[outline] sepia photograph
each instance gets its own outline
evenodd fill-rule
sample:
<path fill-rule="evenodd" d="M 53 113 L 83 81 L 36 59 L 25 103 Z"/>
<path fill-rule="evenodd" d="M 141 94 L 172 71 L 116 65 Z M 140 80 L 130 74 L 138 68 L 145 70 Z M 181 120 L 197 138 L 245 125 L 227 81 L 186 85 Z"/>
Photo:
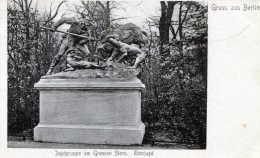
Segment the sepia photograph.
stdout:
<path fill-rule="evenodd" d="M 133 149 L 206 149 L 207 95 L 208 5 L 206 1 L 153 1 L 148 3 L 141 1 L 96 1 L 80 0 L 76 1 L 68 0 L 45 1 L 31 0 L 8 0 L 7 15 L 8 83 L 8 148 L 38 148 Z"/>

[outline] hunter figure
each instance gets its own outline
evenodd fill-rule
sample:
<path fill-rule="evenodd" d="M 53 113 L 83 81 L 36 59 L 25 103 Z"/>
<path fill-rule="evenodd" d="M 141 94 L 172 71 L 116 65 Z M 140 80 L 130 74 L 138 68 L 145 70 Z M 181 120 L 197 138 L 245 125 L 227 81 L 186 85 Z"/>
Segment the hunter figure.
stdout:
<path fill-rule="evenodd" d="M 61 41 L 61 45 L 57 54 L 53 59 L 49 69 L 46 75 L 50 75 L 52 72 L 54 68 L 60 61 L 62 57 L 68 49 L 77 49 L 82 52 L 85 56 L 87 56 L 91 53 L 90 52 L 86 44 L 91 40 L 89 39 L 88 39 L 66 34 L 63 35 L 63 40 Z M 69 18 L 63 17 L 55 23 L 54 24 L 52 28 L 55 32 L 57 29 L 57 28 L 65 23 L 71 25 L 68 31 L 70 33 L 72 33 L 80 35 L 90 36 L 90 28 L 94 26 L 96 26 L 95 25 L 88 21 L 83 19 Z"/>

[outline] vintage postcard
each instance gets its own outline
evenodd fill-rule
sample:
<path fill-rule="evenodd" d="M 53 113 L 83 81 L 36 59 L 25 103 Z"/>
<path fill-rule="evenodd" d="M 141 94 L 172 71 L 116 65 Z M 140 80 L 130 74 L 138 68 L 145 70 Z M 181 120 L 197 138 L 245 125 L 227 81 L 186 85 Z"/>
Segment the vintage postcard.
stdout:
<path fill-rule="evenodd" d="M 61 0 L 8 0 L 1 3 L 0 33 L 1 39 L 1 73 L 0 156 L 5 158 L 22 157 L 142 157 L 192 157 L 254 158 L 260 156 L 260 8 L 260 2 L 255 0 L 224 1 L 220 0 L 174 1 L 117 1 Z"/>

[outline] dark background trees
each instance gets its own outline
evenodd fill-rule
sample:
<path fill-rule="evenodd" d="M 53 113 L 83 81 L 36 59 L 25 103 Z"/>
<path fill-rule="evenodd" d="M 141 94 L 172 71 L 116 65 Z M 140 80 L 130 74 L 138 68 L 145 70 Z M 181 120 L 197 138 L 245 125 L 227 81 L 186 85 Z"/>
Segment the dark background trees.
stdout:
<path fill-rule="evenodd" d="M 51 26 L 51 19 L 54 17 L 51 12 L 44 14 L 41 17 L 37 9 L 37 2 L 35 6 L 32 5 L 33 0 L 14 0 L 9 2 L 8 7 L 8 79 L 8 134 L 11 135 L 18 133 L 25 130 L 31 129 L 36 126 L 39 119 L 39 96 L 37 91 L 33 87 L 34 83 L 38 81 L 40 77 L 44 75 L 48 69 L 52 59 L 58 47 L 58 43 L 54 34 L 48 31 L 44 31 L 40 29 L 40 25 Z"/>
<path fill-rule="evenodd" d="M 149 55 L 146 60 L 147 64 L 143 71 L 142 80 L 146 84 L 146 89 L 144 95 L 142 110 L 143 110 L 143 120 L 148 123 L 147 139 L 154 139 L 155 141 L 161 141 L 168 140 L 168 142 L 199 143 L 201 147 L 205 147 L 206 139 L 206 120 L 207 88 L 207 7 L 196 2 L 178 2 L 161 2 L 161 14 L 160 18 L 149 22 L 149 24 L 158 27 L 159 31 L 159 36 L 154 32 L 150 31 Z"/>
<path fill-rule="evenodd" d="M 206 119 L 207 85 L 207 5 L 196 2 L 190 2 L 168 1 L 166 2 L 158 2 L 158 7 L 160 4 L 161 14 L 159 17 L 154 17 L 147 21 L 148 34 L 149 38 L 147 46 L 149 50 L 142 72 L 139 77 L 146 86 L 142 96 L 142 119 L 146 126 L 146 132 L 144 143 L 156 142 L 175 143 L 199 144 L 201 149 L 205 147 L 206 139 Z M 43 13 L 38 12 L 37 3 L 33 3 L 35 0 L 11 0 L 8 5 L 8 136 L 20 135 L 24 131 L 31 131 L 39 123 L 39 100 L 38 91 L 33 88 L 34 83 L 38 82 L 41 76 L 45 74 L 48 69 L 53 56 L 55 55 L 59 46 L 59 35 L 45 30 L 40 29 L 41 24 L 50 28 L 54 18 L 57 14 L 58 6 L 53 12 L 51 7 Z M 112 10 L 118 7 L 117 2 L 95 1 L 82 1 L 81 5 L 74 5 L 67 9 L 90 21 L 94 21 L 99 25 L 91 31 L 94 37 L 98 37 L 101 31 L 111 27 L 115 27 L 118 18 L 113 18 Z M 93 51 L 99 43 L 94 42 L 89 44 L 90 50 Z"/>

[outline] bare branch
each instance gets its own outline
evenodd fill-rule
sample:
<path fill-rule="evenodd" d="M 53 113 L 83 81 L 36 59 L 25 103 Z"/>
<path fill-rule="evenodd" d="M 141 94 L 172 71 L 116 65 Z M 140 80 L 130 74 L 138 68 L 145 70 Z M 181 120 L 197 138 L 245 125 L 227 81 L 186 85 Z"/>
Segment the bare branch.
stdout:
<path fill-rule="evenodd" d="M 30 8 L 33 0 L 31 0 L 29 3 L 28 9 L 29 8 Z"/>
<path fill-rule="evenodd" d="M 138 6 L 144 2 L 142 1 L 135 6 Z"/>
<path fill-rule="evenodd" d="M 51 3 L 49 10 L 48 20 L 50 18 L 51 18 L 52 9 L 53 3 Z"/>
<path fill-rule="evenodd" d="M 170 28 L 174 39 L 176 39 L 176 35 L 174 27 L 171 25 L 170 24 Z"/>
<path fill-rule="evenodd" d="M 58 13 L 58 11 L 61 5 L 65 2 L 68 2 L 65 0 L 61 2 L 58 6 L 54 15 L 47 21 L 45 23 L 43 26 L 44 26 L 56 17 Z"/>
<path fill-rule="evenodd" d="M 183 20 L 182 21 L 182 25 L 186 19 L 188 12 L 191 6 L 192 5 L 189 5 L 185 13 Z"/>
<path fill-rule="evenodd" d="M 23 12 L 24 12 L 23 4 L 22 1 L 18 0 L 19 1 L 13 0 L 14 2 L 15 3 L 20 7 Z"/>
<path fill-rule="evenodd" d="M 37 10 L 38 6 L 38 0 L 36 2 L 34 14 L 36 15 Z"/>
<path fill-rule="evenodd" d="M 180 25 L 182 26 L 184 22 L 185 21 L 189 10 L 191 6 L 192 5 L 189 5 L 185 13 L 184 17 L 181 22 Z M 179 27 L 176 32 L 177 35 L 179 31 Z"/>
<path fill-rule="evenodd" d="M 95 12 L 97 7 L 97 4 L 96 4 L 93 9 L 92 12 L 92 17 Z"/>
<path fill-rule="evenodd" d="M 134 18 L 132 17 L 123 17 L 119 18 L 111 19 L 110 21 L 122 20 L 123 19 Z"/>
<path fill-rule="evenodd" d="M 21 7 L 21 3 L 20 5 L 19 0 L 18 1 L 18 2 L 15 0 L 12 1 L 15 3 L 20 7 Z"/>
<path fill-rule="evenodd" d="M 65 12 L 61 15 L 61 18 L 65 16 L 66 15 L 68 14 Z"/>
<path fill-rule="evenodd" d="M 8 53 L 8 57 L 10 57 L 12 61 L 15 61 L 13 57 L 12 52 L 11 54 L 9 50 L 7 51 Z"/>
<path fill-rule="evenodd" d="M 23 0 L 19 0 L 21 4 L 22 11 L 24 12 L 24 7 Z"/>
<path fill-rule="evenodd" d="M 28 0 L 24 0 L 25 4 L 25 5 L 26 13 L 28 9 L 29 11 L 28 4 Z"/>
<path fill-rule="evenodd" d="M 105 6 L 99 1 L 96 2 L 101 6 L 103 10 L 106 10 Z"/>

